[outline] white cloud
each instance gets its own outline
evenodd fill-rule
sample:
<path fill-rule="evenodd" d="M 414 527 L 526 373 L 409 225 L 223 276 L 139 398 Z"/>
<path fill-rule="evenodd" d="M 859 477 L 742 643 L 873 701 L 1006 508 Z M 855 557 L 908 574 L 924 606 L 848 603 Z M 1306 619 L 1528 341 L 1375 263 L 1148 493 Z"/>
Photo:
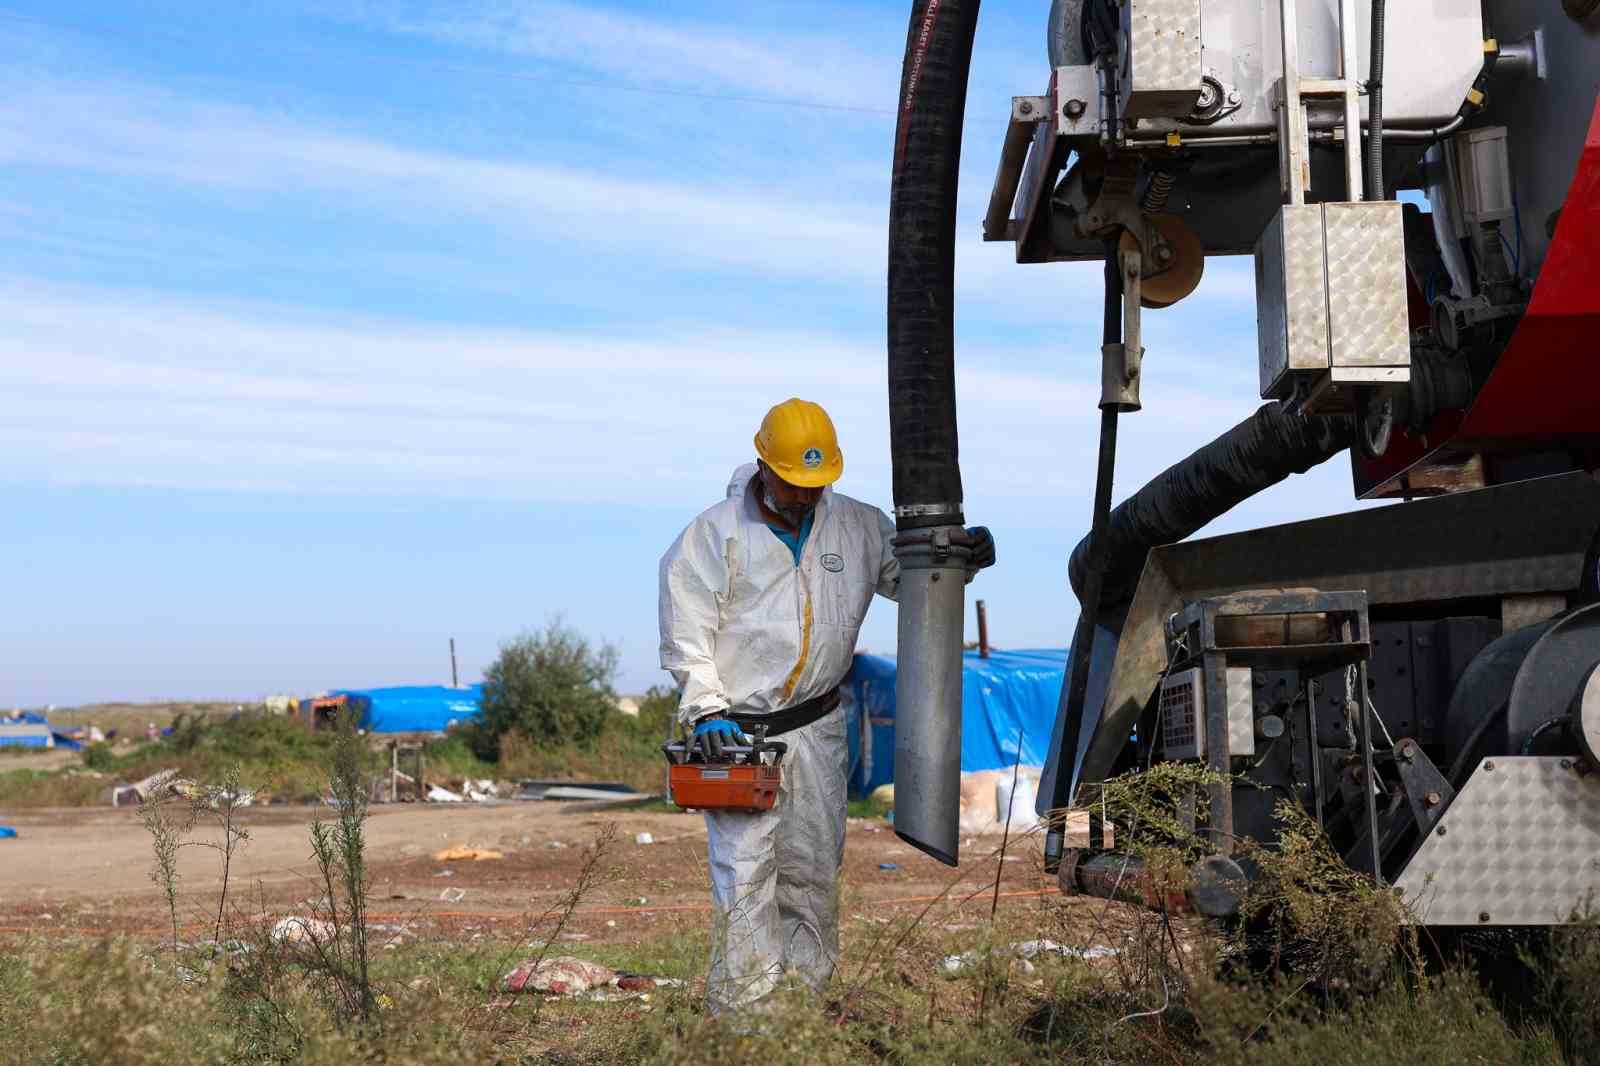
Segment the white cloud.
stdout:
<path fill-rule="evenodd" d="M 560 2 L 451 4 L 412 17 L 384 17 L 381 7 L 372 14 L 394 31 L 425 35 L 438 40 L 532 58 L 611 77 L 623 84 L 719 91 L 749 96 L 893 112 L 900 68 L 841 45 L 838 37 L 814 37 L 789 25 L 784 35 L 770 39 L 728 31 L 713 23 L 666 19 Z"/>
<path fill-rule="evenodd" d="M 161 298 L 0 280 L 0 318 L 9 324 L 0 346 L 0 451 L 8 456 L 8 477 L 30 480 L 353 494 L 433 494 L 639 504 L 697 498 L 749 452 L 750 427 L 767 405 L 794 393 L 826 402 L 847 434 L 852 489 L 880 501 L 888 496 L 887 418 L 882 347 L 776 329 L 755 331 L 668 321 L 647 330 L 550 332 L 423 327 L 399 322 L 294 320 L 273 309 L 215 308 Z M 1087 465 L 1066 459 L 1073 440 L 1089 431 L 1095 417 L 1094 368 L 1085 361 L 1035 373 L 1004 370 L 978 348 L 963 355 L 960 371 L 963 465 L 984 496 L 996 501 L 1060 498 L 1076 494 Z M 1237 399 L 1169 386 L 1150 390 L 1153 436 L 1144 444 L 1155 468 L 1242 413 Z"/>

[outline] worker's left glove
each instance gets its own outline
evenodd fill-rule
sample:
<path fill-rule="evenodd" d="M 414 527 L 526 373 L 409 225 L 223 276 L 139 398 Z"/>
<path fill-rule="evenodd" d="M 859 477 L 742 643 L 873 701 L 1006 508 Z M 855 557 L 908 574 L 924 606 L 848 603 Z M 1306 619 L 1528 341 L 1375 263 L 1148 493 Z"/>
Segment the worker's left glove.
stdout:
<path fill-rule="evenodd" d="M 986 526 L 967 527 L 966 532 L 973 540 L 969 565 L 971 570 L 976 571 L 992 566 L 996 561 L 996 548 L 993 536 Z"/>
<path fill-rule="evenodd" d="M 693 730 L 692 745 L 699 749 L 706 762 L 722 762 L 725 749 L 739 743 L 743 736 L 737 725 L 729 718 L 718 716 L 713 716 L 699 722 Z"/>

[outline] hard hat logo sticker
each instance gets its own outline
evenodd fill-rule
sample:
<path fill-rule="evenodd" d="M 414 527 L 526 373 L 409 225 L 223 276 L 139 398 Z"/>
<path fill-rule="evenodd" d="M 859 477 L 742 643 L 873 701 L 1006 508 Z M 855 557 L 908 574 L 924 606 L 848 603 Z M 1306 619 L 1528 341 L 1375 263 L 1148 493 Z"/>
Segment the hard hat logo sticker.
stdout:
<path fill-rule="evenodd" d="M 829 572 L 838 573 L 843 571 L 844 567 L 844 559 L 838 554 L 829 553 L 821 556 L 819 561 L 823 568 Z"/>
<path fill-rule="evenodd" d="M 823 455 L 820 449 L 813 447 L 807 449 L 803 454 L 803 464 L 809 469 L 815 469 L 821 467 L 823 460 Z"/>

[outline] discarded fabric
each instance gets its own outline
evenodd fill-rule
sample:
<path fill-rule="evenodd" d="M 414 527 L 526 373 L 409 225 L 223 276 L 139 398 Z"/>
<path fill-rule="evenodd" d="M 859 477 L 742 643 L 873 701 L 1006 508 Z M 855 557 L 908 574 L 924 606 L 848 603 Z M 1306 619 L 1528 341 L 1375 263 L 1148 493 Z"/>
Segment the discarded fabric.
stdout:
<path fill-rule="evenodd" d="M 581 997 L 600 1000 L 647 998 L 650 991 L 663 987 L 680 987 L 683 982 L 673 979 L 615 972 L 600 964 L 569 955 L 543 960 L 522 960 L 503 979 L 501 988 L 510 993 L 535 993 L 563 997 Z"/>
<path fill-rule="evenodd" d="M 571 956 L 560 956 L 540 961 L 526 960 L 517 964 L 503 979 L 503 987 L 510 992 L 539 992 L 562 996 L 577 995 L 598 986 L 609 984 L 615 975 L 610 969 L 599 964 Z"/>
<path fill-rule="evenodd" d="M 465 845 L 456 845 L 433 854 L 433 860 L 439 862 L 465 860 L 478 861 L 503 859 L 505 854 L 490 849 L 473 847 Z"/>
<path fill-rule="evenodd" d="M 18 837 L 18 833 L 16 829 L 8 826 L 0 826 L 0 839 L 14 839 Z"/>

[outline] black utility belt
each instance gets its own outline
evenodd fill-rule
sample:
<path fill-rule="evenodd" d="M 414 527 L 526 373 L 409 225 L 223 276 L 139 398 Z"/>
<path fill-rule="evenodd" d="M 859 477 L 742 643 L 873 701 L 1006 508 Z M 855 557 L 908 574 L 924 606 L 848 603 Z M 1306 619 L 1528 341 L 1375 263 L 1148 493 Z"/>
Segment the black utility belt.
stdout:
<path fill-rule="evenodd" d="M 836 687 L 823 695 L 790 707 L 762 714 L 730 714 L 729 716 L 742 731 L 748 733 L 756 726 L 766 726 L 766 738 L 775 737 L 801 728 L 817 721 L 838 707 L 840 700 L 840 690 Z"/>

